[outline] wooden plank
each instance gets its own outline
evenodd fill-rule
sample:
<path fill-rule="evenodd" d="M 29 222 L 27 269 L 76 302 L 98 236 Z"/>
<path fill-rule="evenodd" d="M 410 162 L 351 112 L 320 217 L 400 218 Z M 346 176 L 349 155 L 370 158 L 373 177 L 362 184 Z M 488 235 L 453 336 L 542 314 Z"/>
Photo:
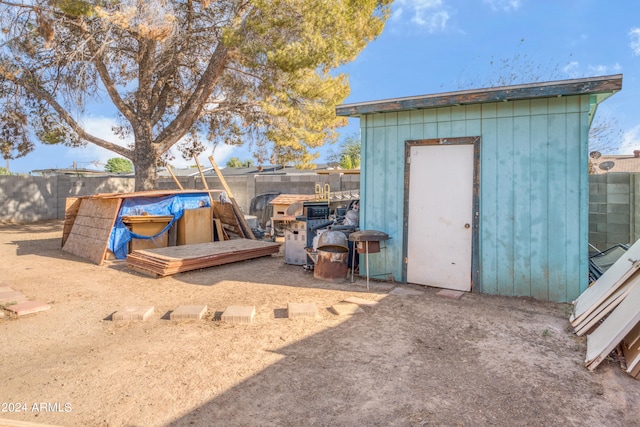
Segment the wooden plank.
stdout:
<path fill-rule="evenodd" d="M 531 297 L 542 300 L 548 300 L 549 278 L 547 273 L 549 268 L 548 262 L 549 242 L 553 237 L 549 235 L 547 224 L 551 201 L 548 192 L 548 172 L 547 168 L 548 158 L 548 149 L 547 102 L 536 103 L 531 102 L 531 152 L 536 154 L 530 158 L 530 173 L 531 225 L 530 255 L 531 259 Z"/>
<path fill-rule="evenodd" d="M 167 164 L 166 166 L 167 170 L 180 190 L 184 190 L 183 186 L 181 184 L 173 172 L 171 166 Z"/>
<path fill-rule="evenodd" d="M 74 225 L 64 245 L 63 250 L 72 254 L 89 260 L 99 265 L 103 263 L 110 235 L 121 203 L 121 199 L 97 199 L 89 198 L 87 199 L 82 199 Z"/>
<path fill-rule="evenodd" d="M 530 296 L 532 291 L 531 274 L 531 201 L 530 191 L 531 183 L 531 145 L 530 102 L 522 101 L 519 107 L 523 109 L 518 116 L 514 113 L 514 126 L 513 135 L 514 139 L 513 164 L 518 166 L 513 168 L 514 190 L 513 198 L 514 204 L 514 262 L 514 296 Z"/>
<path fill-rule="evenodd" d="M 498 167 L 496 171 L 497 175 L 496 182 L 497 186 L 496 190 L 498 202 L 496 209 L 496 220 L 498 226 L 495 231 L 497 235 L 497 257 L 499 261 L 497 265 L 497 294 L 502 295 L 515 295 L 514 258 L 515 237 L 514 232 L 515 221 L 514 212 L 515 193 L 514 188 L 517 183 L 514 182 L 514 167 L 505 166 L 513 164 L 514 146 L 513 117 L 498 117 L 497 122 L 497 136 L 498 140 L 497 161 Z M 513 103 L 508 103 L 510 107 Z"/>
<path fill-rule="evenodd" d="M 639 324 L 635 326 L 625 338 L 623 341 L 625 345 L 629 347 L 636 346 L 636 345 L 640 346 L 640 322 Z"/>
<path fill-rule="evenodd" d="M 638 323 L 627 335 L 624 339 L 621 347 L 624 355 L 627 367 L 626 372 L 634 377 L 640 373 L 640 323 Z"/>
<path fill-rule="evenodd" d="M 127 265 L 138 271 L 143 270 L 159 276 L 163 276 L 245 260 L 270 255 L 278 252 L 281 244 L 244 239 L 172 247 L 150 250 L 137 250 L 127 256 Z"/>
<path fill-rule="evenodd" d="M 222 184 L 225 191 L 232 204 L 234 212 L 236 216 L 238 225 L 242 232 L 243 237 L 255 240 L 256 239 L 240 208 L 235 200 L 227 183 L 223 175 L 219 169 L 213 157 L 214 156 L 209 156 L 209 160 L 212 165 L 219 179 Z"/>
<path fill-rule="evenodd" d="M 482 157 L 482 164 L 480 169 L 482 186 L 482 214 L 480 218 L 481 223 L 480 228 L 481 232 L 480 241 L 481 248 L 480 252 L 482 269 L 481 270 L 481 292 L 489 294 L 498 294 L 498 267 L 499 263 L 497 246 L 498 246 L 496 229 L 498 229 L 497 219 L 498 199 L 497 188 L 498 164 L 497 160 L 498 152 L 497 120 L 493 118 L 487 118 L 483 116 Z"/>
<path fill-rule="evenodd" d="M 81 203 L 81 199 L 76 197 L 70 197 L 66 199 L 65 206 L 65 216 L 63 228 L 63 235 L 61 245 L 63 248 L 72 229 Z"/>
<path fill-rule="evenodd" d="M 609 297 L 586 317 L 582 322 L 575 327 L 575 331 L 576 335 L 581 336 L 590 331 L 602 319 L 618 306 L 624 299 L 632 289 L 640 280 L 635 280 L 632 282 L 628 281 L 613 294 Z M 640 277 L 637 275 L 633 277 Z"/>
<path fill-rule="evenodd" d="M 197 244 L 136 251 L 136 253 L 170 261 L 175 260 L 179 261 L 213 255 L 222 254 L 248 249 L 279 247 L 279 243 L 259 241 L 252 241 L 248 239 L 237 239 L 221 242 L 214 242 Z"/>
<path fill-rule="evenodd" d="M 585 363 L 589 370 L 594 370 L 608 355 L 640 321 L 640 286 L 636 286 L 620 304 L 603 322 L 595 331 L 587 336 L 587 352 Z"/>
<path fill-rule="evenodd" d="M 223 226 L 241 237 L 245 237 L 242 229 L 239 224 L 232 205 L 231 203 L 224 203 L 215 201 L 213 204 L 214 216 L 222 222 Z"/>
<path fill-rule="evenodd" d="M 100 199 L 126 198 L 137 197 L 160 197 L 173 195 L 188 194 L 208 194 L 212 192 L 216 192 L 221 190 L 215 190 L 157 190 L 145 191 L 126 193 L 103 193 L 85 197 L 87 198 Z"/>
<path fill-rule="evenodd" d="M 578 324 L 604 301 L 608 297 L 616 291 L 640 266 L 640 240 L 635 243 L 595 282 L 580 295 L 574 304 L 574 312 L 569 320 L 573 326 Z"/>
<path fill-rule="evenodd" d="M 219 219 L 215 218 L 213 221 L 215 234 L 214 235 L 214 241 L 219 241 L 228 240 L 228 237 L 224 231 L 222 227 L 222 223 Z"/>
<path fill-rule="evenodd" d="M 553 108 L 556 100 L 549 100 L 549 115 L 547 120 L 548 132 L 548 160 L 546 166 L 549 203 L 547 217 L 548 237 L 549 241 L 548 250 L 547 270 L 548 274 L 548 301 L 567 301 L 566 294 L 566 285 L 567 281 L 566 266 L 568 262 L 567 225 L 567 181 L 566 160 L 568 151 L 566 135 L 566 120 L 563 111 L 554 111 Z M 577 212 L 572 220 L 577 221 L 578 216 Z M 576 206 L 576 210 L 583 207 Z M 561 241 L 564 244 L 556 244 Z"/>

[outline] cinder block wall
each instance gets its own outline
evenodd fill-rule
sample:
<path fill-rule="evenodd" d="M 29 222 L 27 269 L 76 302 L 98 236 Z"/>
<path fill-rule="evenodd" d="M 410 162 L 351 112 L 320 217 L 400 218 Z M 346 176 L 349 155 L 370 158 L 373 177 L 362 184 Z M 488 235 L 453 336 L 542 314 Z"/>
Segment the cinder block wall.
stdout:
<path fill-rule="evenodd" d="M 0 221 L 24 223 L 54 219 L 64 219 L 66 199 L 70 197 L 86 196 L 101 193 L 118 193 L 134 191 L 135 183 L 133 178 L 103 177 L 82 177 L 60 176 L 48 177 L 14 176 L 0 176 Z M 248 214 L 251 200 L 257 195 L 270 192 L 294 194 L 314 194 L 315 185 L 329 183 L 332 191 L 359 189 L 359 174 L 297 174 L 295 175 L 247 175 L 226 177 L 227 182 L 239 206 Z M 177 178 L 184 189 L 196 189 L 200 190 L 205 188 L 199 176 Z M 179 187 L 172 178 L 160 178 L 156 186 L 161 190 L 175 190 Z M 222 183 L 215 177 L 206 177 L 208 189 L 223 191 Z M 219 197 L 214 192 L 213 197 Z"/>
<path fill-rule="evenodd" d="M 0 221 L 27 222 L 34 222 L 43 219 L 48 219 L 57 218 L 58 201 L 58 195 L 57 180 L 43 177 L 0 176 Z"/>
<path fill-rule="evenodd" d="M 66 198 L 103 193 L 134 192 L 134 179 L 111 177 L 76 177 L 62 176 L 50 177 L 0 176 L 0 221 L 28 223 L 43 220 L 64 218 Z M 619 243 L 633 243 L 640 238 L 640 173 L 610 173 L 599 175 L 589 175 L 589 243 L 602 250 Z M 314 194 L 316 184 L 330 184 L 331 191 L 357 190 L 360 186 L 360 174 L 298 174 L 294 175 L 252 175 L 228 177 L 227 182 L 240 207 L 248 214 L 251 199 L 257 195 L 270 192 L 293 194 Z M 201 177 L 178 177 L 184 189 L 204 189 Z M 172 178 L 160 178 L 158 182 L 158 189 L 173 190 L 178 188 Z M 217 178 L 207 176 L 207 183 L 210 189 L 222 190 L 222 186 Z"/>
<path fill-rule="evenodd" d="M 619 243 L 631 244 L 638 238 L 636 228 L 640 233 L 640 222 L 636 213 L 640 214 L 636 204 L 640 202 L 640 174 L 625 173 L 621 172 L 589 176 L 589 243 L 601 250 L 605 249 Z"/>

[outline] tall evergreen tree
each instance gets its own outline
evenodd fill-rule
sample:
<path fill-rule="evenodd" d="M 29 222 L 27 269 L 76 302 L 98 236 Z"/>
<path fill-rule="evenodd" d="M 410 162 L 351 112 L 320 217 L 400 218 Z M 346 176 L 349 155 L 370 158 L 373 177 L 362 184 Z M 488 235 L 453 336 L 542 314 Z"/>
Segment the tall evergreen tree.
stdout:
<path fill-rule="evenodd" d="M 336 138 L 335 129 L 344 124 L 344 119 L 335 117 L 334 107 L 345 99 L 349 90 L 347 77 L 330 71 L 354 59 L 366 45 L 381 33 L 390 12 L 391 0 L 25 0 L 19 2 L 0 0 L 0 146 L 5 159 L 17 157 L 34 149 L 33 134 L 44 143 L 76 146 L 91 143 L 131 160 L 135 166 L 136 190 L 153 189 L 156 181 L 156 167 L 175 143 L 186 158 L 203 151 L 202 138 L 216 143 L 239 144 L 251 143 L 258 163 L 268 161 L 309 165 L 316 156 L 312 150 Z M 84 129 L 80 119 L 85 107 L 93 102 L 110 102 L 118 112 L 119 125 L 115 129 L 119 136 L 133 136 L 133 146 L 122 147 Z"/>

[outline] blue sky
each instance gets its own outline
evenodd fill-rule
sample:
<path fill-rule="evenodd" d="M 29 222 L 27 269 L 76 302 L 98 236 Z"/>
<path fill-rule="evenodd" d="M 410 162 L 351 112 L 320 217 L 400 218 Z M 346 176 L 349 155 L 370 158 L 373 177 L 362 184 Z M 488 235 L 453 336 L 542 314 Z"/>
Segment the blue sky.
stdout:
<path fill-rule="evenodd" d="M 509 71 L 516 71 L 521 79 L 514 83 L 526 83 L 528 79 L 555 80 L 623 73 L 623 90 L 601 104 L 597 114 L 616 119 L 623 133 L 617 153 L 629 154 L 640 147 L 640 103 L 637 98 L 640 93 L 640 2 L 633 0 L 608 1 L 602 0 L 396 0 L 392 8 L 392 14 L 381 36 L 367 46 L 357 59 L 339 70 L 350 75 L 351 91 L 346 103 L 437 93 L 474 87 L 487 87 Z M 84 148 L 51 147 L 38 145 L 35 151 L 25 157 L 9 162 L 10 171 L 17 173 L 26 173 L 34 169 L 71 167 L 74 161 L 81 167 L 102 169 L 105 162 L 115 154 L 91 145 Z M 88 129 L 104 137 L 109 135 L 114 116 L 107 107 L 95 106 L 84 120 Z M 230 157 L 252 158 L 247 148 L 217 147 L 214 155 L 219 165 L 224 165 Z M 349 125 L 340 132 L 343 136 L 358 135 L 358 119 L 350 119 Z M 322 162 L 328 152 L 338 150 L 334 144 L 320 150 Z M 173 167 L 184 167 L 191 163 L 176 156 Z M 201 156 L 201 163 L 208 164 L 209 150 Z"/>

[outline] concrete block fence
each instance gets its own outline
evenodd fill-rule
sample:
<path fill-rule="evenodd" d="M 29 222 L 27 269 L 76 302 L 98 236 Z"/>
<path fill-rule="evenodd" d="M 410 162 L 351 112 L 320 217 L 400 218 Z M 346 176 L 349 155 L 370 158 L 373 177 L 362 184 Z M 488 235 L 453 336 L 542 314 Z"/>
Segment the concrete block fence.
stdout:
<path fill-rule="evenodd" d="M 101 193 L 134 192 L 134 179 L 114 177 L 82 177 L 62 176 L 46 177 L 24 176 L 0 176 L 0 221 L 20 223 L 29 223 L 43 220 L 64 219 L 66 198 L 91 195 Z M 270 192 L 277 192 L 291 194 L 314 194 L 316 184 L 330 184 L 331 191 L 359 190 L 359 175 L 334 173 L 326 174 L 300 173 L 300 174 L 277 175 L 273 174 L 233 176 L 225 178 L 239 206 L 248 213 L 251 200 L 257 195 Z M 177 177 L 184 189 L 205 189 L 201 178 L 197 176 Z M 172 178 L 159 178 L 157 188 L 161 190 L 174 190 L 179 189 Z M 222 186 L 217 177 L 206 177 L 208 188 L 222 190 Z"/>
<path fill-rule="evenodd" d="M 26 223 L 52 219 L 64 219 L 65 198 L 104 193 L 130 192 L 134 190 L 134 179 L 113 177 L 81 177 L 59 176 L 50 177 L 0 176 L 0 221 Z M 589 175 L 589 242 L 601 250 L 619 243 L 632 243 L 640 238 L 640 173 L 620 173 Z M 286 175 L 248 175 L 227 177 L 227 182 L 241 208 L 248 213 L 251 199 L 257 195 L 270 192 L 294 194 L 313 194 L 316 184 L 329 184 L 332 191 L 356 190 L 360 187 L 359 174 L 316 174 L 303 173 Z M 177 177 L 185 189 L 205 189 L 200 176 Z M 172 178 L 159 178 L 158 189 L 167 190 L 178 189 Z M 223 189 L 217 177 L 207 177 L 207 184 L 210 189 Z"/>
<path fill-rule="evenodd" d="M 640 174 L 620 172 L 589 176 L 589 243 L 601 250 L 605 249 L 619 243 L 631 244 L 640 238 Z"/>

